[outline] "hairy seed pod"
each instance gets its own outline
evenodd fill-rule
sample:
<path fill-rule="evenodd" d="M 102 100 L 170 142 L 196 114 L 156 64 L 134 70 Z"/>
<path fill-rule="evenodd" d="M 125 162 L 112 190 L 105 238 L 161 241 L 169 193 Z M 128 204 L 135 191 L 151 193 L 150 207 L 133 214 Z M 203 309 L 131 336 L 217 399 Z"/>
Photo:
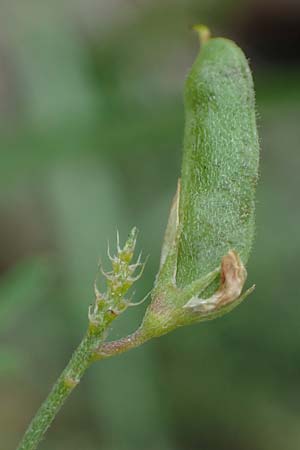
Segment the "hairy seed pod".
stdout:
<path fill-rule="evenodd" d="M 160 269 L 151 295 L 152 300 L 147 310 L 136 339 L 146 339 L 166 333 L 177 327 L 218 317 L 230 311 L 252 292 L 254 287 L 242 292 L 247 275 L 245 267 L 250 253 L 254 232 L 255 190 L 258 176 L 259 148 L 256 124 L 254 91 L 250 69 L 243 53 L 235 43 L 227 39 L 209 37 L 208 29 L 201 27 L 199 31 L 203 43 L 199 54 L 187 78 L 185 86 L 185 127 L 182 174 L 171 208 L 161 255 Z"/>
<path fill-rule="evenodd" d="M 259 146 L 256 125 L 255 102 L 252 77 L 246 58 L 240 48 L 232 41 L 222 38 L 208 38 L 202 44 L 200 52 L 192 67 L 185 84 L 185 127 L 180 199 L 179 208 L 179 222 L 180 232 L 176 280 L 179 286 L 185 286 L 219 266 L 222 258 L 228 251 L 235 250 L 240 256 L 243 263 L 247 263 L 254 233 L 255 188 L 258 176 Z"/>

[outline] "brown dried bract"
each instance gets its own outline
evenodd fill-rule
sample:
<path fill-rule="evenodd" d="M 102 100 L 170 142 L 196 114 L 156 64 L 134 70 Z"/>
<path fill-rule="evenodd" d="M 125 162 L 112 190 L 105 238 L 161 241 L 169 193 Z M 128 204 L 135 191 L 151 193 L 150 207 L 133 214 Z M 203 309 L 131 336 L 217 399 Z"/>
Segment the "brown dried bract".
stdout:
<path fill-rule="evenodd" d="M 203 299 L 196 297 L 190 299 L 185 306 L 187 308 L 192 308 L 197 311 L 209 312 L 213 311 L 234 301 L 240 297 L 243 287 L 247 277 L 247 272 L 239 256 L 235 251 L 231 250 L 222 258 L 221 269 L 221 285 L 217 292 L 208 299 Z"/>

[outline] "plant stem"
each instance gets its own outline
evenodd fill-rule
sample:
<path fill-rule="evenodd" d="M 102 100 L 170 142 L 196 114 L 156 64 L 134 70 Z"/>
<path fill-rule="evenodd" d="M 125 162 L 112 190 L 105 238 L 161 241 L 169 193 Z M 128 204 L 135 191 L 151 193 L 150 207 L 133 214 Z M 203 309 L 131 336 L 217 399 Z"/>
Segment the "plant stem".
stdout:
<path fill-rule="evenodd" d="M 90 329 L 89 330 L 75 351 L 71 359 L 53 387 L 47 398 L 39 409 L 29 426 L 22 439 L 17 450 L 35 450 L 60 409 L 70 394 L 79 382 L 86 370 L 93 361 L 93 355 L 96 347 L 100 345 L 104 329 L 94 331 Z"/>
<path fill-rule="evenodd" d="M 137 347 L 138 347 L 155 336 L 149 333 L 145 334 L 140 327 L 138 330 L 131 334 L 127 336 L 114 341 L 104 342 L 98 347 L 94 353 L 93 359 L 98 361 L 104 359 L 121 354 Z"/>
<path fill-rule="evenodd" d="M 102 274 L 106 277 L 107 290 L 104 294 L 98 291 L 96 282 L 94 286 L 96 299 L 94 305 L 91 305 L 88 312 L 89 324 L 88 331 L 76 350 L 68 364 L 60 376 L 46 399 L 38 411 L 30 424 L 21 441 L 17 450 L 35 450 L 65 401 L 76 386 L 80 381 L 84 373 L 93 361 L 100 359 L 98 354 L 102 344 L 104 332 L 108 329 L 112 321 L 130 306 L 130 303 L 126 300 L 125 295 L 134 282 L 141 276 L 142 270 L 138 275 L 133 276 L 138 267 L 145 267 L 139 260 L 135 264 L 131 264 L 136 243 L 137 229 L 133 227 L 122 250 L 119 245 L 119 239 L 117 239 L 117 255 L 111 256 L 108 248 L 108 256 L 112 263 L 112 271 L 106 273 L 101 268 Z M 121 352 L 116 349 L 115 354 Z M 111 348 L 110 355 L 114 354 Z"/>

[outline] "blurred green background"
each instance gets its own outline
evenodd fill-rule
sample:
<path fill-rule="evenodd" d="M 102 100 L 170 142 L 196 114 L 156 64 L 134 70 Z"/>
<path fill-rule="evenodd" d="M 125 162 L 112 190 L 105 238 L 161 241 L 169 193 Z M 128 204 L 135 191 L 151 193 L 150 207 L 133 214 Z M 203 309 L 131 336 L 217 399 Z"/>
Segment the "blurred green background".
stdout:
<path fill-rule="evenodd" d="M 256 282 L 257 289 L 250 299 L 231 314 L 219 320 L 181 329 L 129 353 L 94 365 L 68 401 L 40 446 L 41 450 L 295 450 L 300 447 L 300 326 L 298 260 L 300 249 L 299 169 L 300 71 L 300 4 L 289 0 L 242 1 L 224 0 L 54 0 L 46 2 L 2 0 L 0 22 L 0 397 L 0 449 L 14 449 L 29 421 L 85 331 L 88 305 L 93 301 L 93 285 L 99 255 L 105 259 L 107 238 L 114 243 L 117 227 L 123 241 L 132 225 L 140 228 L 139 249 L 150 256 L 144 275 L 138 285 L 135 300 L 140 299 L 151 287 L 158 265 L 162 236 L 180 168 L 183 127 L 182 93 L 185 76 L 198 50 L 198 39 L 191 31 L 191 25 L 201 22 L 208 24 L 215 34 L 233 38 L 241 45 L 250 59 L 256 85 L 258 118 L 262 150 L 261 175 L 257 199 L 257 236 L 249 267 L 249 284 Z M 133 330 L 143 315 L 145 305 L 128 311 L 113 327 L 111 337 L 120 337 Z"/>

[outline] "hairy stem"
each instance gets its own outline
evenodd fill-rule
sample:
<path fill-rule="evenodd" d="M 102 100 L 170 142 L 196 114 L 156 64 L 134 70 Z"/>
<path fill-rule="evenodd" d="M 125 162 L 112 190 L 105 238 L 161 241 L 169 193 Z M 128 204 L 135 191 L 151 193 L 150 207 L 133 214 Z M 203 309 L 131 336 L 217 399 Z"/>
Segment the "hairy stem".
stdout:
<path fill-rule="evenodd" d="M 53 387 L 51 391 L 31 422 L 21 441 L 17 450 L 32 450 L 36 449 L 50 425 L 68 397 L 81 379 L 84 373 L 94 359 L 93 355 L 96 349 L 100 344 L 104 329 L 95 333 L 89 330 L 75 351 L 71 359 Z"/>
<path fill-rule="evenodd" d="M 112 257 L 108 251 L 108 255 L 112 265 L 112 269 L 109 273 L 101 270 L 106 279 L 107 288 L 106 293 L 102 293 L 98 290 L 96 282 L 94 286 L 95 292 L 95 304 L 90 306 L 88 315 L 89 321 L 89 325 L 87 333 L 75 351 L 70 361 L 60 376 L 29 426 L 17 450 L 35 450 L 65 401 L 76 386 L 80 381 L 84 373 L 93 361 L 100 359 L 98 355 L 98 351 L 102 344 L 104 332 L 107 330 L 113 320 L 115 319 L 131 305 L 125 297 L 125 295 L 134 282 L 141 276 L 142 270 L 138 275 L 134 275 L 138 267 L 143 269 L 144 264 L 140 262 L 140 257 L 137 262 L 132 264 L 132 260 L 136 243 L 137 229 L 134 227 L 130 232 L 123 248 L 120 248 L 119 241 L 117 237 L 117 254 Z M 117 348 L 111 354 L 111 355 L 121 353 Z M 140 339 L 140 343 L 144 342 Z"/>
<path fill-rule="evenodd" d="M 115 356 L 128 351 L 137 347 L 141 345 L 155 336 L 149 334 L 147 335 L 142 332 L 140 328 L 137 331 L 127 336 L 117 340 L 103 343 L 97 348 L 94 354 L 94 359 L 97 360 L 105 359 L 110 357 Z"/>

